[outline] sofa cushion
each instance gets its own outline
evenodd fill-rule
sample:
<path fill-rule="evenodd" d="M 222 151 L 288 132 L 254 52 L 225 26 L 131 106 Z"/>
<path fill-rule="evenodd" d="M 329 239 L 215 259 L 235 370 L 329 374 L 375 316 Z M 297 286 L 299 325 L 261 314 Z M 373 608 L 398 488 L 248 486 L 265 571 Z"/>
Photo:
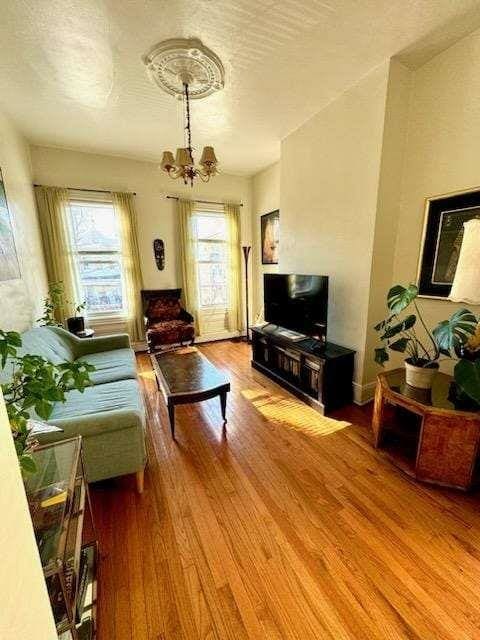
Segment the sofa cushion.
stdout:
<path fill-rule="evenodd" d="M 66 403 L 56 403 L 49 422 L 64 429 L 63 438 L 73 437 L 81 434 L 84 438 L 124 429 L 144 424 L 144 405 L 137 380 L 130 379 L 88 387 L 83 393 L 73 390 L 67 393 Z"/>
<path fill-rule="evenodd" d="M 187 342 L 193 340 L 195 333 L 194 325 L 182 320 L 169 320 L 171 321 L 153 323 L 147 330 L 147 337 L 152 345 L 159 344 L 173 344 L 179 342 Z"/>
<path fill-rule="evenodd" d="M 96 385 L 128 379 L 136 379 L 137 376 L 135 355 L 132 349 L 128 348 L 123 348 L 110 351 L 106 351 L 88 354 L 77 359 L 77 361 L 85 362 L 94 366 L 96 370 L 90 373 L 90 378 L 93 384 Z"/>
<path fill-rule="evenodd" d="M 71 362 L 76 358 L 73 350 L 71 337 L 65 330 L 52 327 L 45 326 L 30 329 L 22 334 L 22 347 L 18 350 L 19 355 L 30 354 L 42 356 L 54 364 L 58 364 L 69 361 Z"/>

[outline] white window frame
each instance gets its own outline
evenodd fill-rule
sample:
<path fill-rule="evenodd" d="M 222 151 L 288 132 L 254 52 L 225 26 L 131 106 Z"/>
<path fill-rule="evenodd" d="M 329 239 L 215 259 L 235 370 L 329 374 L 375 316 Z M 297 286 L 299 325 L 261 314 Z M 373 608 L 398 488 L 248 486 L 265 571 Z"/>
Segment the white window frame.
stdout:
<path fill-rule="evenodd" d="M 197 253 L 196 259 L 197 275 L 197 282 L 198 290 L 197 292 L 200 311 L 205 313 L 212 312 L 223 312 L 229 309 L 230 296 L 228 275 L 229 261 L 230 260 L 229 251 L 230 250 L 228 236 L 225 240 L 215 239 L 208 239 L 200 238 L 197 229 L 196 233 Z M 225 264 L 226 270 L 226 280 L 225 284 L 226 290 L 226 303 L 221 305 L 216 304 L 206 305 L 201 305 L 201 294 L 200 273 L 197 265 L 201 264 Z M 226 259 L 225 263 L 221 261 L 205 260 L 200 260 L 198 253 L 198 246 L 199 242 L 211 244 L 221 244 L 225 245 L 225 253 Z M 219 208 L 203 208 L 203 206 L 199 206 L 195 208 L 194 217 L 214 217 L 226 219 L 225 213 L 223 207 Z M 227 227 L 227 237 L 228 235 L 228 225 Z"/>
<path fill-rule="evenodd" d="M 85 314 L 88 319 L 95 323 L 123 321 L 127 318 L 125 279 L 122 246 L 117 250 L 82 250 L 77 248 L 73 231 L 71 210 L 69 213 L 69 234 L 70 248 L 74 273 L 74 279 L 76 290 L 80 300 L 85 299 L 78 266 L 79 258 L 86 257 L 115 257 L 119 259 L 121 274 L 122 298 L 122 309 L 105 311 L 91 311 L 85 310 Z M 113 206 L 113 201 L 109 198 L 99 194 L 94 197 L 86 197 L 74 195 L 70 195 L 69 202 L 70 205 L 111 206 L 116 216 Z"/>

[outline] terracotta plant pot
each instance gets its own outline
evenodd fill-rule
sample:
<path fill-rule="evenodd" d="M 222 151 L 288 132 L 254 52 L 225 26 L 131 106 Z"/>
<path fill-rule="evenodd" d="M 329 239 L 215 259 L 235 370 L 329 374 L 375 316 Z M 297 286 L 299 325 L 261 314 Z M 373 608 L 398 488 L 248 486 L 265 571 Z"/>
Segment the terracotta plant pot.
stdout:
<path fill-rule="evenodd" d="M 421 389 L 431 389 L 434 378 L 438 370 L 438 363 L 431 363 L 427 366 L 417 366 L 413 365 L 406 360 L 405 362 L 406 376 L 406 382 L 409 386 Z"/>

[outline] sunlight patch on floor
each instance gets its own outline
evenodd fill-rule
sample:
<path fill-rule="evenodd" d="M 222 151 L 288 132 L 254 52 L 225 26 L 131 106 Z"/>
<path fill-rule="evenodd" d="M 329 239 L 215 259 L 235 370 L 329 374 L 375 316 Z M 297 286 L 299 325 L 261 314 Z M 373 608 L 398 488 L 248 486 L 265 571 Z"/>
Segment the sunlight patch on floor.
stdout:
<path fill-rule="evenodd" d="M 270 421 L 303 433 L 316 436 L 326 436 L 348 427 L 350 423 L 333 419 L 323 416 L 309 406 L 297 399 L 273 394 L 260 390 L 246 389 L 241 392 L 244 398 L 250 402 L 264 417 Z"/>
<path fill-rule="evenodd" d="M 138 372 L 138 376 L 144 379 L 151 380 L 155 380 L 155 373 L 152 369 L 151 371 Z"/>

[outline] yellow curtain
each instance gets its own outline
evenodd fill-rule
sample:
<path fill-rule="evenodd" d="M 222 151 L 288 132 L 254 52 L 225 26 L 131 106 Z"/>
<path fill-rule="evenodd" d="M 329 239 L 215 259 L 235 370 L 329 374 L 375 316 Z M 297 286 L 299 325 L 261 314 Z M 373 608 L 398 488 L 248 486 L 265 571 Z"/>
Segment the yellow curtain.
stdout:
<path fill-rule="evenodd" d="M 62 282 L 66 300 L 79 304 L 75 283 L 73 257 L 70 250 L 68 213 L 69 203 L 68 189 L 38 186 L 35 190 L 41 232 L 44 250 L 48 280 L 50 284 Z M 58 321 L 64 323 L 66 318 L 69 314 L 69 309 L 63 308 L 56 311 L 56 317 Z"/>
<path fill-rule="evenodd" d="M 197 253 L 197 235 L 195 225 L 195 219 L 192 201 L 179 199 L 177 202 L 177 211 L 179 223 L 180 239 L 180 249 L 182 280 L 182 296 L 185 308 L 194 318 L 194 322 L 196 335 L 202 334 L 201 315 L 199 312 L 198 291 L 198 282 L 196 265 Z"/>
<path fill-rule="evenodd" d="M 143 312 L 141 302 L 141 291 L 143 287 L 143 281 L 140 263 L 140 254 L 138 242 L 137 220 L 132 193 L 112 193 L 113 205 L 120 224 L 120 228 L 125 285 L 127 297 L 127 330 L 133 342 L 144 340 L 144 331 Z"/>
<path fill-rule="evenodd" d="M 240 229 L 240 209 L 239 205 L 226 203 L 224 207 L 228 228 L 229 258 L 229 306 L 227 316 L 227 326 L 229 331 L 241 331 L 243 323 L 242 314 L 241 291 L 241 252 Z"/>

